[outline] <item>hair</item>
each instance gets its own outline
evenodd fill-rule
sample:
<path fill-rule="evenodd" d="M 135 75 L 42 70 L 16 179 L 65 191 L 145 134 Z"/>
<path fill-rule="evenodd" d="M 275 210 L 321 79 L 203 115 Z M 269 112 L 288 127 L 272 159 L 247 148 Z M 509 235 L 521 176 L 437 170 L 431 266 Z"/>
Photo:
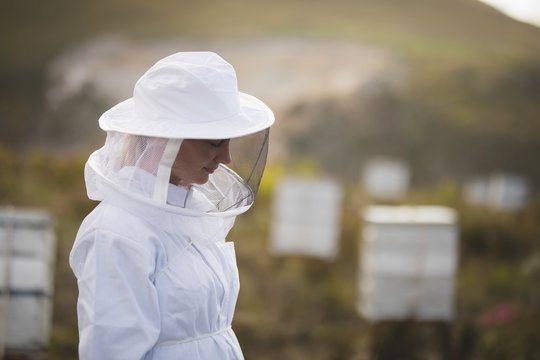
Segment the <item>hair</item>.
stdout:
<path fill-rule="evenodd" d="M 157 169 L 164 150 L 167 143 L 167 139 L 120 133 L 115 133 L 114 136 L 119 136 L 120 150 L 120 154 L 115 165 L 116 172 L 125 167 L 137 167 L 153 174 L 157 173 Z"/>

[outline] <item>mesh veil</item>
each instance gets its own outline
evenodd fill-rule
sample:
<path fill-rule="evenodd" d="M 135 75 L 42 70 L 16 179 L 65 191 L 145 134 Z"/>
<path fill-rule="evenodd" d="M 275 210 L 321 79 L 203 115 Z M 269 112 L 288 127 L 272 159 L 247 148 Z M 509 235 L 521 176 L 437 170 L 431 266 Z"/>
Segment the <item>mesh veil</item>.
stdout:
<path fill-rule="evenodd" d="M 192 185 L 194 191 L 199 192 L 215 206 L 218 211 L 226 211 L 235 208 L 251 205 L 254 201 L 265 167 L 268 149 L 269 131 L 267 128 L 266 130 L 250 135 L 239 138 L 232 139 L 230 144 L 231 164 L 227 165 L 221 164 L 215 173 L 211 175 L 208 182 L 202 185 Z"/>
<path fill-rule="evenodd" d="M 134 197 L 152 201 L 157 188 L 165 189 L 167 196 L 166 203 L 162 205 L 198 210 L 208 213 L 223 213 L 231 210 L 249 207 L 253 202 L 259 186 L 266 162 L 268 148 L 269 128 L 254 134 L 231 139 L 229 147 L 232 163 L 225 165 L 221 163 L 206 183 L 188 186 L 178 186 L 169 183 L 168 179 L 163 184 L 157 175 L 168 145 L 173 140 L 135 135 L 109 131 L 103 147 L 92 154 L 87 165 L 86 180 L 89 197 L 96 200 L 104 200 L 103 184 L 107 184 Z M 180 148 L 181 141 L 176 140 Z"/>

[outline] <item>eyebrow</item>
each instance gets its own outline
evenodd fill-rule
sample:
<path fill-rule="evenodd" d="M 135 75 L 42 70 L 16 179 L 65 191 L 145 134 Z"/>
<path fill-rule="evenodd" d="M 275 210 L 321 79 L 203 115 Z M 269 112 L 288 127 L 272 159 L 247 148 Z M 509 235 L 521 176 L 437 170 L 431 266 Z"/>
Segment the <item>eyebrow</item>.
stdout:
<path fill-rule="evenodd" d="M 219 146 L 226 141 L 230 139 L 221 139 L 219 140 L 208 140 L 212 145 Z"/>
<path fill-rule="evenodd" d="M 228 139 L 222 139 L 220 140 L 208 140 L 209 143 L 214 146 L 219 146 Z"/>

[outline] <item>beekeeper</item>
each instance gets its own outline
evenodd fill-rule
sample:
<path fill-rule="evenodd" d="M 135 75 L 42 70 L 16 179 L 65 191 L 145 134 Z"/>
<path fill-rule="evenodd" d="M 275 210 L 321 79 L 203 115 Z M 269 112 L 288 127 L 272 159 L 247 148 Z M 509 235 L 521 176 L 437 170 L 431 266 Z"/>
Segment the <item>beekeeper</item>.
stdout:
<path fill-rule="evenodd" d="M 99 120 L 99 126 L 108 133 L 104 146 L 90 156 L 85 167 L 85 179 L 89 198 L 101 202 L 83 221 L 70 254 L 70 265 L 78 281 L 79 359 L 115 360 L 156 359 L 244 359 L 231 325 L 239 287 L 239 281 L 233 242 L 225 241 L 236 215 L 243 213 L 252 205 L 265 166 L 270 126 L 274 123 L 273 113 L 263 102 L 254 97 L 238 91 L 235 70 L 222 58 L 213 52 L 180 52 L 160 60 L 137 81 L 133 96 L 106 111 Z"/>

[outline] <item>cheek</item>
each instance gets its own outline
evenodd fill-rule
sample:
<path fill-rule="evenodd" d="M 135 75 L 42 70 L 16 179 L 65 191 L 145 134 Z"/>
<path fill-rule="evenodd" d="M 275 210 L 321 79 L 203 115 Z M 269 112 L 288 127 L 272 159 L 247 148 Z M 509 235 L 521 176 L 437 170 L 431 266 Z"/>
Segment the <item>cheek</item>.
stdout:
<path fill-rule="evenodd" d="M 188 170 L 192 170 L 202 164 L 202 160 L 200 152 L 194 151 L 196 150 L 189 148 L 182 149 L 175 160 L 174 167 L 187 171 Z"/>
<path fill-rule="evenodd" d="M 185 154 L 185 158 L 176 160 L 171 171 L 174 175 L 182 179 L 191 180 L 201 177 L 201 174 L 204 175 L 204 171 L 203 169 L 207 164 L 205 160 L 199 156 L 190 156 L 189 154 Z"/>
<path fill-rule="evenodd" d="M 194 166 L 196 164 L 201 167 L 205 167 L 211 163 L 215 157 L 214 151 L 208 151 L 200 153 L 196 155 L 199 155 L 193 158 L 194 162 Z"/>
<path fill-rule="evenodd" d="M 201 146 L 194 146 L 198 143 L 190 144 L 182 148 L 173 166 L 172 172 L 177 176 L 185 179 L 204 176 L 206 173 L 204 167 L 213 166 L 212 162 L 216 155 L 214 151 L 205 148 Z"/>

